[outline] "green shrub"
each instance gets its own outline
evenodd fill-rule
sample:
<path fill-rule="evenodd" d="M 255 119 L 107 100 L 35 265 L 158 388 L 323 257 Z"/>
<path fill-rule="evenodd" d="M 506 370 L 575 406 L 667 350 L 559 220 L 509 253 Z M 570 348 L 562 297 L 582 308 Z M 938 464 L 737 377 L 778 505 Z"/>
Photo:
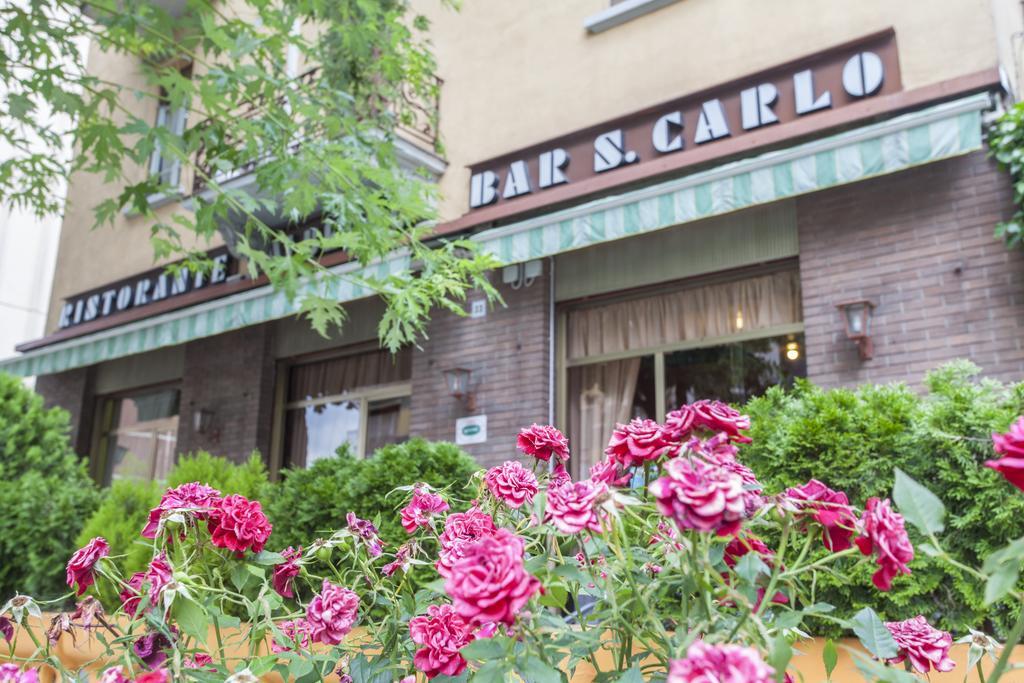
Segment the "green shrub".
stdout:
<path fill-rule="evenodd" d="M 401 526 L 397 511 L 403 501 L 399 495 L 387 495 L 398 487 L 423 481 L 438 489 L 455 489 L 460 493 L 472 474 L 479 468 L 473 459 L 453 444 L 442 442 L 432 443 L 416 437 L 402 444 L 387 446 L 365 460 L 354 459 L 345 447 L 340 448 L 336 457 L 318 460 L 308 469 L 286 470 L 267 505 L 268 515 L 274 525 L 273 539 L 276 551 L 287 546 L 306 545 L 333 530 L 344 527 L 346 514 L 351 511 L 363 518 L 375 520 L 386 543 L 391 546 L 401 544 L 408 536 Z"/>
<path fill-rule="evenodd" d="M 0 373 L 0 499 L 3 509 L 0 519 L 0 602 L 16 592 L 27 593 L 41 599 L 55 598 L 68 591 L 64 582 L 64 568 L 82 526 L 98 504 L 99 494 L 86 469 L 85 464 L 73 451 L 68 438 L 69 418 L 67 412 L 58 408 L 46 409 L 40 396 L 25 387 L 20 380 Z"/>
<path fill-rule="evenodd" d="M 464 488 L 472 476 L 480 467 L 472 457 L 450 442 L 429 442 L 417 437 L 401 444 L 387 446 L 379 450 L 370 458 L 361 462 L 349 486 L 353 513 L 367 519 L 379 519 L 377 524 L 383 539 L 392 544 L 399 544 L 409 537 L 401 526 L 398 511 L 404 503 L 403 495 L 388 495 L 398 487 L 423 482 L 438 490 L 451 489 L 458 498 L 464 498 Z"/>
<path fill-rule="evenodd" d="M 930 488 L 946 503 L 949 515 L 942 543 L 960 560 L 977 567 L 988 552 L 1024 534 L 1024 500 L 996 473 L 982 466 L 993 455 L 990 433 L 1004 430 L 1024 408 L 1024 385 L 1006 386 L 994 381 L 976 381 L 977 367 L 960 361 L 931 372 L 925 380 L 928 393 L 922 397 L 902 385 L 866 385 L 856 389 L 823 390 L 801 381 L 790 392 L 774 389 L 748 403 L 743 410 L 751 416 L 753 442 L 742 449 L 741 458 L 753 468 L 769 491 L 780 491 L 814 478 L 848 494 L 852 503 L 861 507 L 870 496 L 890 497 L 895 466 Z M 917 550 L 911 576 L 897 577 L 889 594 L 876 592 L 869 581 L 874 566 L 864 566 L 853 575 L 819 584 L 819 598 L 845 611 L 871 605 L 887 619 L 904 619 L 920 614 L 959 634 L 971 627 L 1002 631 L 1008 626 L 1009 610 L 1005 604 L 986 609 L 982 601 L 983 587 L 976 580 L 956 573 L 932 560 L 921 548 L 925 541 L 909 528 Z M 836 635 L 840 630 L 825 625 L 823 634 Z"/>
<path fill-rule="evenodd" d="M 271 496 L 265 503 L 265 510 L 273 525 L 271 540 L 274 550 L 280 550 L 288 546 L 307 546 L 312 541 L 344 525 L 351 498 L 346 491 L 358 462 L 345 448 L 340 448 L 336 457 L 319 459 L 306 469 L 283 470 L 281 481 L 276 485 Z"/>
<path fill-rule="evenodd" d="M 178 462 L 168 475 L 167 486 L 174 487 L 190 482 L 199 482 L 219 490 L 224 495 L 239 494 L 251 499 L 261 500 L 268 495 L 269 480 L 263 460 L 258 451 L 254 451 L 245 462 L 238 464 L 225 458 L 212 455 L 204 450 L 196 453 L 180 456 Z"/>

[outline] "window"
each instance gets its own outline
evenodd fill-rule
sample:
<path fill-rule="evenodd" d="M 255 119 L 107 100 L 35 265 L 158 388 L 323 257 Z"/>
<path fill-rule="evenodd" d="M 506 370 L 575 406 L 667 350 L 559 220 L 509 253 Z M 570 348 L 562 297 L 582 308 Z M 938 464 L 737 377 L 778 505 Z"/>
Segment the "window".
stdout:
<path fill-rule="evenodd" d="M 345 355 L 327 360 L 294 364 L 289 371 L 284 419 L 285 465 L 293 467 L 307 467 L 319 459 L 333 456 L 339 447 L 347 444 L 353 454 L 362 457 L 385 445 L 404 441 L 409 435 L 411 411 L 410 395 L 411 355 L 407 349 L 394 356 L 384 350 Z"/>
<path fill-rule="evenodd" d="M 123 479 L 146 481 L 152 480 L 163 481 L 175 463 L 179 412 L 179 392 L 177 388 L 160 388 L 102 400 L 101 407 L 102 433 L 99 450 L 103 458 L 102 479 L 105 485 Z"/>
<path fill-rule="evenodd" d="M 181 165 L 180 160 L 164 153 L 158 140 L 151 156 L 149 170 L 150 176 L 155 178 L 163 185 L 175 188 L 179 187 Z M 156 114 L 155 125 L 160 128 L 165 128 L 173 135 L 179 137 L 183 135 L 185 130 L 187 111 L 185 107 L 173 107 L 167 99 L 166 93 L 162 91 Z"/>
<path fill-rule="evenodd" d="M 719 282 L 573 309 L 566 314 L 566 395 L 569 436 L 580 461 L 580 473 L 601 457 L 615 423 L 638 417 L 663 420 L 666 413 L 682 404 L 705 398 L 741 403 L 775 385 L 790 385 L 794 378 L 806 375 L 798 272 L 786 270 L 738 280 Z"/>

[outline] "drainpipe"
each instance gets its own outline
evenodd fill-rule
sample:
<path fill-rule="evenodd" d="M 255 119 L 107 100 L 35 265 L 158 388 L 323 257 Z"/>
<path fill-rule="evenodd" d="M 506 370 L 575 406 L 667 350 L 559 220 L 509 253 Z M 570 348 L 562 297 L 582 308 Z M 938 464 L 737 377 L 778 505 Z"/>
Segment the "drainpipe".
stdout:
<path fill-rule="evenodd" d="M 555 301 L 555 260 L 552 255 L 548 258 L 549 268 L 549 300 L 548 304 L 549 310 L 549 357 L 548 400 L 549 404 L 548 417 L 548 424 L 555 425 L 555 412 L 556 352 L 556 342 L 555 338 L 556 330 Z"/>

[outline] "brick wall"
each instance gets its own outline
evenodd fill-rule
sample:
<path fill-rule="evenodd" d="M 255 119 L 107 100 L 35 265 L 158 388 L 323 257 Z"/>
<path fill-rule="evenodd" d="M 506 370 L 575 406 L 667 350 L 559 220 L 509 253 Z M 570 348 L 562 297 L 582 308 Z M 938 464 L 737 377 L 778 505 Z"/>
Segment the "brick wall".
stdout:
<path fill-rule="evenodd" d="M 448 395 L 443 375 L 444 370 L 455 367 L 470 368 L 476 389 L 476 414 L 486 414 L 488 419 L 488 439 L 486 443 L 463 447 L 485 467 L 516 457 L 515 437 L 520 428 L 534 422 L 547 423 L 549 416 L 549 262 L 544 261 L 544 274 L 530 286 L 517 290 L 498 284 L 507 306 L 497 306 L 482 318 L 462 318 L 446 312 L 435 312 L 421 350 L 413 353 L 411 433 L 428 439 L 455 441 L 455 420 L 467 414 L 462 403 Z M 494 280 L 501 280 L 499 271 L 494 274 Z"/>
<path fill-rule="evenodd" d="M 188 344 L 185 351 L 184 374 L 181 384 L 180 420 L 178 434 L 178 451 L 182 453 L 203 449 L 237 461 L 245 460 L 254 449 L 260 450 L 265 458 L 269 456 L 273 403 L 275 366 L 271 352 L 271 326 L 260 325 L 195 341 Z M 192 414 L 199 409 L 211 410 L 213 414 L 210 428 L 203 433 L 195 433 Z"/>
<path fill-rule="evenodd" d="M 42 396 L 47 407 L 58 406 L 70 412 L 70 438 L 72 446 L 77 453 L 87 457 L 91 449 L 92 418 L 94 414 L 94 404 L 92 387 L 93 381 L 93 372 L 91 368 L 79 368 L 61 373 L 37 376 L 34 390 Z"/>
<path fill-rule="evenodd" d="M 994 224 L 1013 213 L 1008 178 L 979 152 L 975 153 L 800 198 L 797 207 L 809 379 L 826 386 L 903 380 L 918 387 L 925 372 L 948 360 L 967 357 L 982 368 L 985 375 L 1006 380 L 1024 380 L 1024 351 L 1021 334 L 1024 318 L 1024 253 L 1006 250 L 993 236 Z M 846 338 L 837 302 L 864 297 L 877 303 L 872 322 L 875 358 L 861 362 L 854 344 Z"/>

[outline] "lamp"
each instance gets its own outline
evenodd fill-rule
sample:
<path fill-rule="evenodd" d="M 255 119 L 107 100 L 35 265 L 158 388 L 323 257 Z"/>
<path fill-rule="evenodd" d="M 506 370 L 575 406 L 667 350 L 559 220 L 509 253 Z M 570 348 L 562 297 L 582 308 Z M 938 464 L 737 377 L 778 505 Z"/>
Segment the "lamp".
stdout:
<path fill-rule="evenodd" d="M 870 335 L 870 325 L 874 303 L 865 299 L 861 299 L 836 304 L 844 316 L 845 329 L 847 337 L 856 343 L 862 360 L 872 359 L 873 355 L 873 345 Z"/>
<path fill-rule="evenodd" d="M 475 409 L 475 403 L 473 394 L 470 388 L 471 386 L 472 371 L 465 368 L 457 367 L 443 371 L 449 394 L 455 398 L 461 400 L 465 403 L 467 410 L 471 411 Z"/>

